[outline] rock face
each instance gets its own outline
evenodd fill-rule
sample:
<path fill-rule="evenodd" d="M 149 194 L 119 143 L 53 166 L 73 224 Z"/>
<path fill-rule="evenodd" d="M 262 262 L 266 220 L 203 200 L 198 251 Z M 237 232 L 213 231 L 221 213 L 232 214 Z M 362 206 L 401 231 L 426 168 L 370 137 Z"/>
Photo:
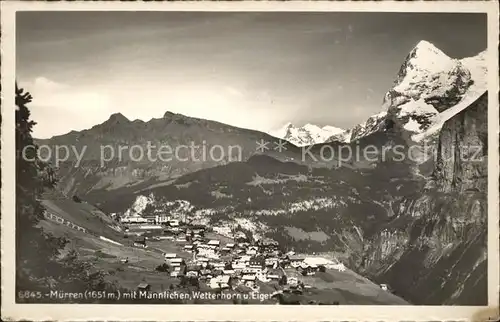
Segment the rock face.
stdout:
<path fill-rule="evenodd" d="M 438 304 L 485 305 L 487 301 L 487 246 L 486 242 L 487 228 L 487 145 L 487 93 L 478 100 L 446 122 L 439 137 L 437 165 L 433 174 L 433 179 L 424 192 L 403 198 L 393 206 L 394 216 L 381 231 L 367 246 L 360 267 L 367 275 L 380 282 L 390 284 L 400 296 L 415 304 Z"/>
<path fill-rule="evenodd" d="M 441 131 L 440 142 L 438 149 L 436 168 L 436 181 L 439 185 L 440 189 L 445 192 L 457 192 L 462 193 L 468 191 L 487 191 L 487 162 L 485 161 L 487 157 L 487 137 L 488 133 L 487 124 L 487 92 L 480 97 L 480 98 L 464 111 L 446 122 Z"/>
<path fill-rule="evenodd" d="M 364 122 L 355 126 L 351 131 L 351 141 L 354 141 L 360 139 L 369 135 L 376 132 L 382 131 L 385 127 L 387 113 L 386 111 L 373 115 Z"/>

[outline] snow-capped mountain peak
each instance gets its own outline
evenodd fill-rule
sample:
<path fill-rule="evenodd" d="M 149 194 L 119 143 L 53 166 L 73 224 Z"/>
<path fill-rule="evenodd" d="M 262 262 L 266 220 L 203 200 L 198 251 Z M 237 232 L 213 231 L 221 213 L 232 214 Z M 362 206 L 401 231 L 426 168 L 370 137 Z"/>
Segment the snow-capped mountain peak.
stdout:
<path fill-rule="evenodd" d="M 432 105 L 440 112 L 456 104 L 460 98 L 471 84 L 471 72 L 457 59 L 452 59 L 432 44 L 426 41 L 420 41 L 410 52 L 403 63 L 397 76 L 393 88 L 388 91 L 384 99 L 384 106 L 389 109 L 405 104 L 412 100 L 416 101 L 422 98 L 427 103 Z"/>
<path fill-rule="evenodd" d="M 308 123 L 301 127 L 297 127 L 289 122 L 278 130 L 268 133 L 278 138 L 283 139 L 297 146 L 304 146 L 317 144 L 326 142 L 327 140 L 333 136 L 338 136 L 340 141 L 346 139 L 342 136 L 347 131 L 333 126 L 325 126 L 321 127 L 313 124 Z"/>
<path fill-rule="evenodd" d="M 344 130 L 329 126 L 321 127 L 311 124 L 307 124 L 302 127 L 296 127 L 290 123 L 270 135 L 284 139 L 298 146 L 337 141 L 346 143 L 357 140 L 376 132 L 384 130 L 389 121 L 394 124 L 404 133 L 404 137 L 414 142 L 419 142 L 438 133 L 444 121 L 464 108 L 483 94 L 487 88 L 486 51 L 482 52 L 475 56 L 461 59 L 453 59 L 428 41 L 422 40 L 412 48 L 403 63 L 397 75 L 393 86 L 385 95 L 382 107 L 382 112 L 371 116 L 364 122 L 359 124 L 348 130 Z"/>
<path fill-rule="evenodd" d="M 441 114 L 456 106 L 461 102 L 473 96 L 473 100 L 479 97 L 486 89 L 486 76 L 485 51 L 473 57 L 461 59 L 452 59 L 428 41 L 420 41 L 410 52 L 406 58 L 396 78 L 394 87 L 388 91 L 384 99 L 384 106 L 387 110 L 389 117 L 401 128 L 407 131 L 415 138 L 422 139 L 426 135 L 419 135 L 432 129 L 432 134 L 439 130 L 442 117 Z"/>

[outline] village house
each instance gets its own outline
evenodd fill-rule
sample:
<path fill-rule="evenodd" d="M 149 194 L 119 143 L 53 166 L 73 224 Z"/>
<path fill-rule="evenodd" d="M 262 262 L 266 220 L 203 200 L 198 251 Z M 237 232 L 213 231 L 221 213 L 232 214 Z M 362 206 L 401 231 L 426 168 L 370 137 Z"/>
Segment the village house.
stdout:
<path fill-rule="evenodd" d="M 146 219 L 139 216 L 128 217 L 120 218 L 120 222 L 123 223 L 147 223 L 147 221 Z"/>
<path fill-rule="evenodd" d="M 247 255 L 251 255 L 249 256 L 255 255 L 257 254 L 257 250 L 253 249 L 247 249 L 245 253 Z"/>
<path fill-rule="evenodd" d="M 233 270 L 237 272 L 239 272 L 243 271 L 246 267 L 245 263 L 243 262 L 244 263 L 238 262 L 233 262 L 232 265 Z"/>
<path fill-rule="evenodd" d="M 181 232 L 181 228 L 177 226 L 173 227 L 169 227 L 168 229 L 175 234 L 177 234 Z"/>
<path fill-rule="evenodd" d="M 235 270 L 233 269 L 229 269 L 231 270 L 224 269 L 223 272 L 224 275 L 227 275 L 232 276 L 236 274 Z"/>
<path fill-rule="evenodd" d="M 276 257 L 269 257 L 265 259 L 265 266 L 270 267 L 277 267 L 278 263 L 279 263 L 279 259 Z"/>
<path fill-rule="evenodd" d="M 252 274 L 246 274 L 241 277 L 242 283 L 246 286 L 251 288 L 255 287 L 256 280 L 256 276 Z"/>
<path fill-rule="evenodd" d="M 262 269 L 265 265 L 265 258 L 261 256 L 253 256 L 255 257 L 251 257 L 249 261 L 249 265 L 252 267 L 253 266 L 258 266 Z"/>
<path fill-rule="evenodd" d="M 281 277 L 280 276 L 280 275 L 273 273 L 268 273 L 267 275 L 267 279 L 274 281 L 279 281 Z"/>
<path fill-rule="evenodd" d="M 179 267 L 185 264 L 185 263 L 184 259 L 180 258 L 169 258 L 171 259 L 166 259 L 167 263 L 171 266 L 175 268 L 175 267 Z"/>
<path fill-rule="evenodd" d="M 186 273 L 186 277 L 195 278 L 197 278 L 199 276 L 199 272 L 197 271 L 187 271 Z"/>
<path fill-rule="evenodd" d="M 290 286 L 295 287 L 298 285 L 299 281 L 298 277 L 292 277 L 294 276 L 287 278 L 287 282 Z"/>
<path fill-rule="evenodd" d="M 219 269 L 223 270 L 225 268 L 226 264 L 223 262 L 215 262 L 211 265 L 215 268 L 213 269 Z"/>
<path fill-rule="evenodd" d="M 261 240 L 259 244 L 260 244 L 261 248 L 265 250 L 266 251 L 272 251 L 277 249 L 279 245 L 278 242 L 270 238 L 263 238 L 265 239 Z"/>
<path fill-rule="evenodd" d="M 213 277 L 214 278 L 210 279 L 209 286 L 213 289 L 226 289 L 230 287 L 231 281 L 231 277 L 227 275 L 219 275 L 221 276 Z"/>
<path fill-rule="evenodd" d="M 167 222 L 168 226 L 173 227 L 179 227 L 180 223 L 179 225 L 179 220 L 170 220 Z"/>
<path fill-rule="evenodd" d="M 251 258 L 251 256 L 247 255 L 242 255 L 244 256 L 240 256 L 237 260 L 238 263 L 242 263 L 246 266 L 248 266 Z"/>
<path fill-rule="evenodd" d="M 204 246 L 206 245 L 200 244 L 197 249 L 198 253 L 198 255 L 204 257 L 214 259 L 218 259 L 219 257 L 219 256 L 215 251 L 214 249 L 208 248 Z"/>
<path fill-rule="evenodd" d="M 225 247 L 230 249 L 234 249 L 235 245 L 234 243 L 229 243 L 225 245 Z"/>
<path fill-rule="evenodd" d="M 169 259 L 176 258 L 177 256 L 177 254 L 175 253 L 164 253 L 164 257 L 167 259 Z"/>
<path fill-rule="evenodd" d="M 202 237 L 204 234 L 204 229 L 192 229 L 193 236 L 199 235 L 197 236 Z"/>
<path fill-rule="evenodd" d="M 313 275 L 317 272 L 318 268 L 319 267 L 315 264 L 309 264 L 302 262 L 299 266 L 298 268 L 302 275 L 306 275 L 309 276 Z"/>
<path fill-rule="evenodd" d="M 169 222 L 171 220 L 171 216 L 165 215 L 166 214 L 155 215 L 155 222 L 159 224 L 163 224 Z"/>
<path fill-rule="evenodd" d="M 295 268 L 298 268 L 302 262 L 303 262 L 305 258 L 304 256 L 296 255 L 292 255 L 288 256 L 288 258 L 289 261 L 291 266 Z"/>
<path fill-rule="evenodd" d="M 257 279 L 263 282 L 267 282 L 269 281 L 267 277 L 267 270 L 259 270 L 255 272 L 255 275 Z"/>
<path fill-rule="evenodd" d="M 187 242 L 187 238 L 185 234 L 183 233 L 181 233 L 177 236 L 176 241 L 179 242 Z"/>
<path fill-rule="evenodd" d="M 283 272 L 279 269 L 269 269 L 266 274 L 267 278 L 272 281 L 279 281 L 282 277 L 283 276 Z"/>
<path fill-rule="evenodd" d="M 136 229 L 145 230 L 149 230 L 148 233 L 151 233 L 151 231 L 155 231 L 157 233 L 163 231 L 163 227 L 161 225 L 149 224 L 144 224 L 137 226 Z"/>
<path fill-rule="evenodd" d="M 147 247 L 146 243 L 146 239 L 145 236 L 139 236 L 135 238 L 134 243 L 133 245 L 137 247 L 142 247 L 146 248 Z"/>
<path fill-rule="evenodd" d="M 239 243 L 248 241 L 245 233 L 241 231 L 237 231 L 236 233 L 235 231 L 234 237 L 233 237 L 235 241 L 237 241 Z"/>
<path fill-rule="evenodd" d="M 211 260 L 205 257 L 197 257 L 195 262 L 201 266 L 202 268 L 206 268 L 208 265 L 210 261 Z"/>
<path fill-rule="evenodd" d="M 188 252 L 193 252 L 194 249 L 194 245 L 190 244 L 191 245 L 186 245 L 184 246 L 184 250 Z"/>
<path fill-rule="evenodd" d="M 246 251 L 246 254 L 249 255 L 256 255 L 258 252 L 258 247 L 256 246 L 249 246 Z"/>
<path fill-rule="evenodd" d="M 211 240 L 206 244 L 212 248 L 218 248 L 220 245 L 220 240 Z"/>
<path fill-rule="evenodd" d="M 211 279 L 212 275 L 211 277 L 212 274 L 212 271 L 208 269 L 202 269 L 199 274 L 201 275 L 199 276 L 210 277 Z"/>
<path fill-rule="evenodd" d="M 137 287 L 137 291 L 147 291 L 147 292 L 151 291 L 151 285 L 147 283 L 143 282 L 145 283 L 140 283 Z"/>

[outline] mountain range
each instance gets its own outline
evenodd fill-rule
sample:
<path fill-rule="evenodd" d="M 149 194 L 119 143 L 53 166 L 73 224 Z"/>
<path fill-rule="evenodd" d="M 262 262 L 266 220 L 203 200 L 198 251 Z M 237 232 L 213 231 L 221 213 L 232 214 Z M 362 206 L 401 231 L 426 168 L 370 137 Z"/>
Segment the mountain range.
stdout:
<path fill-rule="evenodd" d="M 77 195 L 106 212 L 141 216 L 151 212 L 169 212 L 218 227 L 239 225 L 257 237 L 272 237 L 291 250 L 309 253 L 331 252 L 352 269 L 377 282 L 390 284 L 404 299 L 416 304 L 450 304 L 485 305 L 487 297 L 486 247 L 487 171 L 487 105 L 485 53 L 459 60 L 451 58 L 427 41 L 421 41 L 406 56 L 393 85 L 384 96 L 380 112 L 348 130 L 308 125 L 299 128 L 289 124 L 279 131 L 269 134 L 167 112 L 163 118 L 149 121 L 131 121 L 120 114 L 112 115 L 109 120 L 90 129 L 38 141 L 38 145 L 72 145 L 81 150 L 85 145 L 88 149 L 79 165 L 75 157 L 58 165 L 59 187 L 66 195 Z M 146 146 L 149 142 L 157 145 L 182 146 L 194 142 L 209 149 L 217 145 L 242 147 L 241 156 L 228 154 L 221 158 L 200 161 L 185 151 L 177 158 L 168 162 L 145 160 L 136 161 L 128 154 L 119 159 L 113 158 L 102 164 L 100 158 L 101 146 Z M 345 155 L 347 151 L 375 147 L 375 157 Z M 398 159 L 395 151 L 398 147 L 415 157 Z M 258 149 L 256 142 L 269 142 L 267 148 Z M 287 140 L 282 150 L 276 144 L 278 139 Z M 477 148 L 472 159 L 471 145 Z"/>
<path fill-rule="evenodd" d="M 331 126 L 320 127 L 309 123 L 301 127 L 295 127 L 292 123 L 288 123 L 278 130 L 269 132 L 269 134 L 276 137 L 287 141 L 297 146 L 305 146 L 323 143 L 332 138 L 333 138 L 337 141 L 346 143 L 350 141 L 350 136 L 349 131 Z"/>

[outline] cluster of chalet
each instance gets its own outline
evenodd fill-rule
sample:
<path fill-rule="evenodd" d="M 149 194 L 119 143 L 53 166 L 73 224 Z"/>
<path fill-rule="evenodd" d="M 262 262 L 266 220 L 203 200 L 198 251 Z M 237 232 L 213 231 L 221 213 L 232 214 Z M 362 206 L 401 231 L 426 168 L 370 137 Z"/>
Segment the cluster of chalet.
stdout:
<path fill-rule="evenodd" d="M 210 239 L 205 236 L 208 229 L 205 225 L 186 224 L 175 220 L 170 219 L 159 223 L 129 223 L 126 234 L 135 238 L 134 245 L 140 247 L 147 247 L 147 240 L 159 240 L 166 239 L 181 245 L 185 253 L 190 253 L 189 258 L 175 253 L 164 253 L 165 260 L 169 267 L 169 273 L 171 277 L 185 277 L 198 280 L 205 283 L 212 288 L 222 289 L 243 287 L 251 290 L 258 291 L 260 282 L 276 282 L 293 287 L 301 283 L 301 276 L 315 275 L 318 270 L 330 266 L 331 262 L 321 258 L 296 255 L 294 252 L 282 253 L 279 248 L 279 244 L 274 240 L 266 238 L 255 241 L 249 239 L 243 231 L 237 231 L 232 234 L 232 242 L 223 243 L 220 239 Z M 291 270 L 294 274 L 285 273 Z"/>
<path fill-rule="evenodd" d="M 209 240 L 204 239 L 191 241 L 184 245 L 184 251 L 192 254 L 192 258 L 187 262 L 176 254 L 164 253 L 166 261 L 171 268 L 171 277 L 185 276 L 189 278 L 195 278 L 213 288 L 226 288 L 245 287 L 254 290 L 258 290 L 258 281 L 264 282 L 279 281 L 285 275 L 280 265 L 283 259 L 276 240 L 266 239 L 250 243 L 245 234 L 236 234 L 234 242 L 224 244 L 219 240 L 215 239 Z"/>
<path fill-rule="evenodd" d="M 274 282 L 296 288 L 301 283 L 301 276 L 314 275 L 324 265 L 315 258 L 310 258 L 296 255 L 292 252 L 284 254 L 279 250 L 277 242 L 269 238 L 251 242 L 241 235 L 233 242 L 224 244 L 219 240 L 193 241 L 184 245 L 184 250 L 192 254 L 190 260 L 184 260 L 175 254 L 165 253 L 166 261 L 171 268 L 170 276 L 193 278 L 205 283 L 210 287 L 216 289 L 239 288 L 243 287 L 251 291 L 259 291 L 259 282 L 263 283 Z M 292 270 L 297 273 L 292 276 L 287 276 L 285 269 Z"/>
<path fill-rule="evenodd" d="M 140 247 L 147 247 L 146 240 L 150 239 L 153 240 L 169 240 L 183 243 L 200 241 L 204 240 L 204 236 L 206 229 L 206 227 L 202 225 L 187 225 L 183 224 L 178 220 L 170 220 L 160 224 L 139 223 L 131 222 L 127 224 L 125 231 L 125 235 L 135 237 L 134 245 Z"/>

